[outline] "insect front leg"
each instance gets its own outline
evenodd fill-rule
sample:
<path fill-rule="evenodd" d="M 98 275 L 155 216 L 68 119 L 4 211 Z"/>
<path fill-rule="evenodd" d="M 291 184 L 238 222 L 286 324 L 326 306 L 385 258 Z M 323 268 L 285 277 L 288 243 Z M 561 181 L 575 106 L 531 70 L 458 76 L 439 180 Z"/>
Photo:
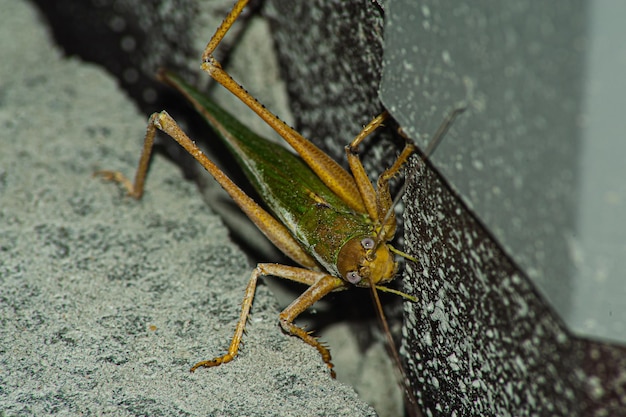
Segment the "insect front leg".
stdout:
<path fill-rule="evenodd" d="M 358 147 L 363 140 L 377 129 L 390 115 L 385 111 L 368 123 L 345 149 L 349 166 L 365 205 L 369 217 L 374 221 L 379 221 L 376 199 L 376 192 L 363 166 L 358 153 Z"/>
<path fill-rule="evenodd" d="M 200 367 L 211 367 L 232 361 L 238 352 L 247 319 L 249 315 L 255 293 L 258 277 L 264 275 L 272 275 L 309 285 L 308 289 L 280 314 L 281 327 L 288 333 L 299 337 L 307 343 L 318 349 L 324 361 L 329 368 L 333 377 L 335 376 L 328 349 L 307 332 L 293 324 L 293 320 L 301 313 L 331 291 L 341 288 L 346 285 L 342 280 L 322 272 L 297 267 L 268 263 L 258 264 L 253 271 L 246 289 L 239 320 L 227 353 L 213 359 L 199 362 L 191 368 L 191 373 Z"/>
<path fill-rule="evenodd" d="M 316 302 L 332 291 L 345 287 L 345 282 L 339 278 L 323 273 L 317 273 L 319 278 L 316 282 L 312 285 L 286 308 L 280 313 L 279 318 L 281 326 L 283 330 L 302 339 L 303 341 L 317 349 L 330 371 L 332 379 L 336 377 L 331 360 L 331 356 L 329 350 L 316 338 L 302 328 L 295 325 L 293 322 L 299 315 Z M 314 271 L 307 271 L 310 273 Z"/>
<path fill-rule="evenodd" d="M 407 140 L 406 145 L 391 167 L 387 168 L 379 177 L 377 183 L 377 203 L 378 215 L 380 220 L 390 219 L 386 221 L 386 226 L 391 228 L 394 230 L 389 232 L 390 238 L 394 234 L 396 225 L 394 212 L 388 213 L 391 210 L 393 205 L 389 187 L 389 181 L 397 175 L 409 158 L 416 150 L 415 145 L 409 140 Z"/>
<path fill-rule="evenodd" d="M 346 148 L 346 152 L 349 165 L 367 209 L 368 214 L 375 222 L 385 222 L 383 226 L 385 230 L 383 234 L 384 240 L 387 240 L 394 236 L 396 224 L 394 213 L 388 213 L 392 206 L 392 201 L 389 188 L 389 180 L 395 176 L 415 150 L 415 147 L 408 138 L 405 147 L 392 166 L 383 172 L 378 179 L 376 190 L 369 179 L 358 154 L 358 147 L 362 141 L 382 125 L 389 116 L 388 112 L 384 112 L 367 124 L 362 130 Z"/>

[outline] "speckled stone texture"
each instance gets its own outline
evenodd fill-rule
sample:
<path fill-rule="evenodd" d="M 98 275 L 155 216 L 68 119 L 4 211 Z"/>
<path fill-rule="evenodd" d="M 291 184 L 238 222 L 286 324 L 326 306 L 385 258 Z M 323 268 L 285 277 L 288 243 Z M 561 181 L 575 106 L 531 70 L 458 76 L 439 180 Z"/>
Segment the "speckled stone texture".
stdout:
<path fill-rule="evenodd" d="M 538 294 L 526 276 L 507 256 L 482 226 L 437 177 L 427 172 L 413 177 L 406 198 L 406 250 L 418 258 L 419 264 L 408 263 L 405 285 L 421 299 L 417 305 L 407 305 L 404 351 L 410 379 L 426 415 L 604 415 L 624 415 L 624 384 L 625 354 L 623 348 L 580 340 L 571 336 L 558 317 Z M 300 2 L 273 0 L 267 2 L 264 9 L 276 40 L 282 70 L 293 107 L 295 124 L 308 137 L 338 158 L 343 158 L 343 147 L 381 108 L 377 98 L 382 48 L 383 10 L 376 1 L 324 1 Z M 143 32 L 166 30 L 166 34 L 156 33 L 165 51 L 129 64 L 134 70 L 170 62 L 188 75 L 197 63 L 198 51 L 210 34 L 186 33 L 185 28 L 199 28 L 183 15 L 176 14 L 176 38 L 160 9 L 147 13 L 160 23 L 147 27 L 140 25 L 138 39 L 147 39 Z M 379 160 L 392 157 L 398 148 L 397 143 L 371 141 L 379 146 L 363 146 L 368 170 L 373 173 L 385 166 Z M 198 13 L 194 1 L 180 1 L 178 9 Z M 174 49 L 184 53 L 185 59 L 175 58 L 167 52 Z M 143 87 L 131 94 L 142 98 L 147 90 Z M 142 55 L 127 52 L 125 59 L 132 60 Z M 132 17 L 142 10 L 126 7 Z M 156 89 L 158 110 L 161 96 Z M 84 32 L 91 37 L 96 30 Z"/>

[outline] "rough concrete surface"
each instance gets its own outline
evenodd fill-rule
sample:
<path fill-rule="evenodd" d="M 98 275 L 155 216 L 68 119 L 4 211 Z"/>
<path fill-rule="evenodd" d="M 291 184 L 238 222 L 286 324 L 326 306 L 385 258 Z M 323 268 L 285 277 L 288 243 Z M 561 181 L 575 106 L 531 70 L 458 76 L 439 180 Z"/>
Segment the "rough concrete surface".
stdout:
<path fill-rule="evenodd" d="M 234 415 L 374 415 L 374 410 L 359 400 L 353 390 L 331 379 L 317 352 L 296 339 L 282 334 L 277 325 L 277 307 L 263 284 L 258 291 L 242 354 L 233 363 L 213 369 L 187 372 L 192 363 L 222 353 L 229 343 L 249 270 L 243 255 L 229 241 L 220 219 L 208 210 L 192 185 L 184 181 L 176 167 L 157 156 L 152 164 L 146 196 L 139 203 L 126 197 L 119 187 L 91 177 L 97 169 L 118 169 L 132 176 L 147 118 L 136 112 L 111 79 L 96 68 L 62 56 L 49 41 L 34 11 L 23 1 L 2 0 L 0 20 L 0 244 L 0 408 L 2 415 Z"/>

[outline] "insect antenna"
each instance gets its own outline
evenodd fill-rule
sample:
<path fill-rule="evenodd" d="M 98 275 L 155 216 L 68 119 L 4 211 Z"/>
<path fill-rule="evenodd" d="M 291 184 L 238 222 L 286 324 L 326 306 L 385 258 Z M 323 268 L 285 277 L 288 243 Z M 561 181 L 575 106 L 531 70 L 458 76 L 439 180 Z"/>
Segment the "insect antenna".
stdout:
<path fill-rule="evenodd" d="M 410 388 L 400 357 L 386 318 L 377 290 L 376 285 L 370 282 L 371 293 L 373 298 L 379 320 L 386 337 L 389 350 L 400 376 L 405 393 L 406 409 L 412 417 L 421 417 L 422 414 L 418 406 L 417 400 L 414 393 Z M 443 139 L 457 117 L 466 110 L 467 106 L 465 103 L 454 108 L 445 118 L 440 125 L 422 154 L 418 163 L 418 167 L 422 164 L 432 155 Z M 381 223 L 383 225 L 387 223 L 407 188 L 410 178 L 408 175 L 392 203 Z M 378 233 L 375 239 L 374 251 L 382 243 L 385 238 L 384 233 Z M 399 128 L 397 132 L 412 144 L 412 140 Z M 400 254 L 411 259 L 413 258 L 400 252 Z"/>
<path fill-rule="evenodd" d="M 425 162 L 434 152 L 445 136 L 457 117 L 467 109 L 467 104 L 463 103 L 452 110 L 443 120 L 422 154 L 414 172 L 416 172 L 418 167 L 425 163 Z M 412 173 L 409 173 L 402 186 L 393 201 L 385 216 L 382 220 L 381 224 L 386 224 L 392 214 L 394 209 L 401 199 L 409 183 L 409 176 Z M 398 133 L 409 142 L 414 142 L 399 127 Z"/>
<path fill-rule="evenodd" d="M 390 329 L 375 285 L 370 281 L 371 294 L 376 308 L 378 318 L 385 334 L 387 341 L 388 350 L 390 351 L 396 370 L 399 374 L 400 380 L 405 393 L 405 407 L 411 417 L 422 417 L 422 414 L 418 406 L 417 401 L 413 392 L 410 388 L 399 354 Z"/>

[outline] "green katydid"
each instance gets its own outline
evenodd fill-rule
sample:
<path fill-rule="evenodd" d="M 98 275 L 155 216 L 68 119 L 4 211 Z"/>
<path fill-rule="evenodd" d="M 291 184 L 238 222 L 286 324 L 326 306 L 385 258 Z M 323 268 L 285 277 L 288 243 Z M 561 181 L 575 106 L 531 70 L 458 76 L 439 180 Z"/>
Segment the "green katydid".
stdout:
<path fill-rule="evenodd" d="M 225 142 L 243 168 L 244 172 L 271 212 L 265 210 L 247 195 L 207 158 L 167 112 L 154 113 L 150 118 L 134 183 L 118 172 L 102 171 L 97 175 L 122 183 L 133 197 L 141 199 L 156 131 L 161 130 L 174 139 L 212 175 L 256 226 L 286 255 L 301 267 L 269 263 L 259 263 L 252 273 L 245 291 L 240 317 L 227 353 L 210 360 L 198 362 L 190 369 L 215 366 L 231 361 L 237 355 L 254 296 L 258 276 L 272 275 L 305 284 L 309 288 L 279 314 L 280 324 L 287 333 L 297 336 L 318 350 L 333 376 L 333 367 L 328 349 L 309 333 L 294 324 L 296 317 L 330 292 L 347 289 L 354 286 L 384 289 L 383 285 L 393 279 L 397 271 L 393 248 L 387 243 L 394 237 L 396 222 L 389 187 L 389 180 L 399 173 L 403 165 L 414 152 L 416 147 L 408 140 L 393 165 L 380 175 L 376 188 L 370 182 L 358 156 L 358 145 L 389 117 L 386 112 L 373 119 L 346 148 L 349 172 L 290 127 L 281 121 L 251 96 L 223 70 L 212 54 L 228 30 L 246 5 L 247 0 L 239 0 L 212 37 L 203 54 L 202 68 L 253 110 L 297 151 L 298 157 L 282 147 L 256 135 L 206 97 L 171 73 L 161 73 L 162 79 L 184 94 Z M 455 110 L 444 122 L 432 141 L 427 154 L 432 151 L 460 110 Z"/>

